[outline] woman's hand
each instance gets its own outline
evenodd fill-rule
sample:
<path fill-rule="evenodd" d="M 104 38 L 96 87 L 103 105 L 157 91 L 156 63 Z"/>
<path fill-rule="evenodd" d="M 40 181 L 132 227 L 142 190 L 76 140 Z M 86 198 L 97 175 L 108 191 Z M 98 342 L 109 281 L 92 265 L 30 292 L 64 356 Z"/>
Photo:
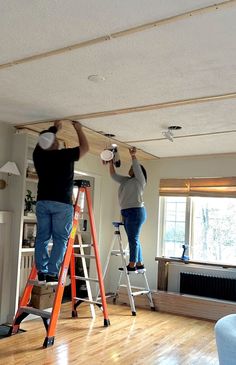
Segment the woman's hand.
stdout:
<path fill-rule="evenodd" d="M 136 151 L 137 153 L 136 147 L 131 147 L 130 149 L 129 147 L 129 152 L 132 158 L 136 158 Z"/>
<path fill-rule="evenodd" d="M 114 169 L 113 159 L 111 160 L 108 162 L 107 162 L 109 165 L 109 170 L 111 175 L 115 174 L 115 167 Z"/>

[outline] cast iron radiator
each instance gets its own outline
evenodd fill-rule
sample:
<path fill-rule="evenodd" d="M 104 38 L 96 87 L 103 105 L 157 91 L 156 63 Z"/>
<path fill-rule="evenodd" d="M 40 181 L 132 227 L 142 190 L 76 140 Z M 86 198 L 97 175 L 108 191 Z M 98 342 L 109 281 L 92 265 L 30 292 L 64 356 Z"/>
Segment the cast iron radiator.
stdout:
<path fill-rule="evenodd" d="M 200 296 L 232 301 L 236 301 L 236 279 L 232 278 L 227 278 L 207 275 L 192 273 L 188 273 L 180 272 L 180 294 L 187 294 Z"/>

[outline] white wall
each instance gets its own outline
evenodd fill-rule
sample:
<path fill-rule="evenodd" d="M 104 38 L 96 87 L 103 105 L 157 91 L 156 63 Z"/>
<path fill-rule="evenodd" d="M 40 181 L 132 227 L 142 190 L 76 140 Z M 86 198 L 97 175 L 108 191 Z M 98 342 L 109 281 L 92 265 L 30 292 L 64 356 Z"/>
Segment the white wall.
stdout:
<path fill-rule="evenodd" d="M 5 123 L 1 122 L 0 123 L 0 167 L 2 167 L 5 163 L 11 159 L 11 151 L 12 139 L 14 131 L 14 128 Z M 0 190 L 0 211 L 7 210 L 8 208 L 8 198 L 9 190 L 7 186 L 5 189 Z M 6 180 L 7 178 L 6 174 L 4 174 L 0 173 L 0 179 L 2 179 Z"/>

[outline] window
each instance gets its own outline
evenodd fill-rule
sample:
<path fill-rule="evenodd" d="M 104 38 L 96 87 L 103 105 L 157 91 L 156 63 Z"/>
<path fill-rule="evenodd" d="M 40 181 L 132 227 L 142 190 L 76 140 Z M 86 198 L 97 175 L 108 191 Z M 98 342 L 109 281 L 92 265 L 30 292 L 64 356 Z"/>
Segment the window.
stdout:
<path fill-rule="evenodd" d="M 161 233 L 162 255 L 169 257 L 181 257 L 183 251 L 182 244 L 189 244 L 189 255 L 191 260 L 210 262 L 221 262 L 229 264 L 235 264 L 236 260 L 236 198 L 229 198 L 186 196 L 162 196 L 160 205 L 161 211 Z"/>
<path fill-rule="evenodd" d="M 169 197 L 167 198 L 163 198 L 163 205 L 164 205 L 162 210 L 164 219 L 163 222 L 163 242 L 164 256 L 170 257 L 173 256 L 181 256 L 181 248 L 184 243 L 185 245 L 185 237 L 186 215 L 186 197 Z"/>

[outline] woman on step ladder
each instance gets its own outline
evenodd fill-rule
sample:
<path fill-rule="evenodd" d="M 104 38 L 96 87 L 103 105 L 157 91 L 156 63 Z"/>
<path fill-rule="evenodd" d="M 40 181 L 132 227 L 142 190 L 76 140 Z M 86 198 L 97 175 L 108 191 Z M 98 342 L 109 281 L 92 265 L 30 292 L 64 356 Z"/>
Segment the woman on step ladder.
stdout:
<path fill-rule="evenodd" d="M 145 271 L 143 260 L 141 244 L 139 238 L 142 226 L 146 219 L 146 211 L 143 200 L 143 194 L 147 179 L 147 174 L 144 168 L 138 161 L 136 157 L 136 148 L 132 146 L 129 151 L 132 161 L 132 165 L 128 173 L 129 176 L 123 176 L 116 173 L 114 166 L 113 160 L 109 161 L 110 172 L 111 178 L 120 184 L 118 192 L 118 197 L 125 230 L 129 241 L 130 260 L 127 266 L 127 271 L 137 271 L 141 272 Z"/>

